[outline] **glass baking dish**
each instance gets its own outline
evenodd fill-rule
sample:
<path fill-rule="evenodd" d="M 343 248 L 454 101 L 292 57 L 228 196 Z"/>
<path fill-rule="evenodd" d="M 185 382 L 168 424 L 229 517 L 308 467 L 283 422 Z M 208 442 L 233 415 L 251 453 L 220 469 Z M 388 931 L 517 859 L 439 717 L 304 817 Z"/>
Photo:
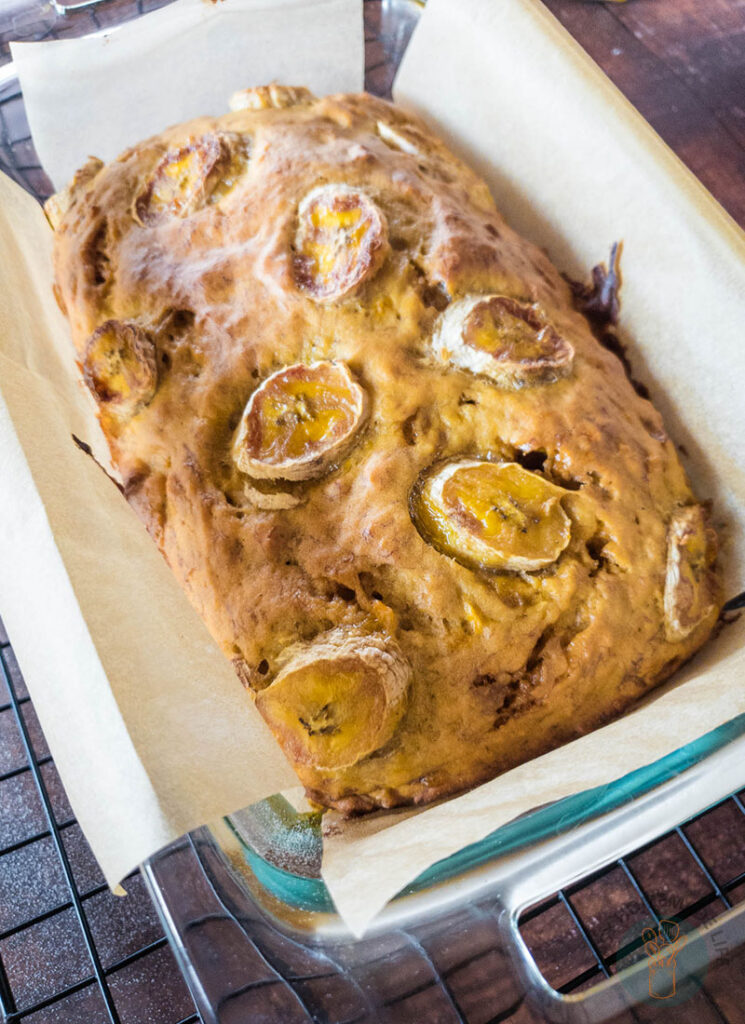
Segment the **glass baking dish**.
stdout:
<path fill-rule="evenodd" d="M 320 815 L 299 813 L 281 796 L 273 797 L 203 829 L 149 861 L 143 869 L 205 1022 L 318 1020 L 336 1024 L 346 1020 L 455 1021 L 504 1021 L 533 1008 L 524 1020 L 601 1021 L 648 997 L 648 972 L 644 962 L 578 996 L 561 997 L 542 979 L 517 930 L 519 910 L 650 840 L 722 799 L 745 781 L 745 715 L 664 758 L 612 783 L 535 810 L 423 872 L 388 905 L 361 941 L 352 937 L 336 913 L 320 874 Z M 415 4 L 383 1 L 375 38 L 368 36 L 367 89 L 385 96 L 417 13 Z M 745 912 L 734 911 L 689 935 L 686 967 L 692 975 L 719 950 L 729 950 L 745 941 Z M 490 958 L 502 981 L 495 991 L 493 972 L 486 971 L 472 983 L 471 995 L 479 1011 L 466 1017 L 447 982 L 452 969 L 432 954 L 433 947 L 460 949 L 460 962 Z M 227 985 L 219 967 L 229 958 L 236 966 L 233 983 Z"/>
<path fill-rule="evenodd" d="M 561 997 L 541 978 L 516 928 L 519 910 L 667 831 L 745 784 L 745 716 L 741 717 L 661 760 L 612 783 L 533 811 L 422 873 L 382 912 L 363 940 L 354 940 L 339 919 L 320 876 L 320 816 L 299 814 L 281 797 L 274 797 L 202 829 L 151 858 L 142 870 L 205 1024 L 312 1021 L 341 1022 L 387 1020 L 422 1022 L 518 1020 L 599 1021 L 641 1001 L 647 994 L 647 970 L 644 962 L 578 996 Z M 365 0 L 367 88 L 386 96 L 421 6 L 414 0 Z M 692 974 L 714 956 L 745 941 L 745 913 L 733 910 L 689 935 L 686 966 Z M 68 16 L 37 4 L 17 3 L 15 10 L 36 11 L 45 32 L 58 25 L 77 34 L 100 27 L 92 0 Z M 38 168 L 28 163 L 26 137 L 19 137 L 0 157 L 0 166 L 41 196 L 46 187 Z M 0 101 L 19 95 L 11 65 L 0 67 Z M 453 993 L 455 972 L 469 971 L 470 1013 Z M 134 0 L 121 6 L 119 20 L 161 5 L 164 0 Z"/>
<path fill-rule="evenodd" d="M 320 815 L 299 813 L 281 796 L 273 797 L 199 831 L 144 865 L 145 873 L 205 1022 L 317 1020 L 486 1021 L 508 1020 L 532 1009 L 520 1020 L 601 1021 L 648 998 L 648 971 L 644 962 L 578 996 L 560 996 L 542 979 L 517 930 L 519 910 L 658 836 L 725 797 L 745 782 L 745 715 L 662 759 L 606 786 L 590 789 L 521 817 L 422 873 L 389 904 L 360 941 L 352 937 L 336 913 L 320 874 Z M 734 910 L 689 934 L 685 966 L 692 977 L 721 950 L 730 950 L 745 941 L 745 911 Z M 416 14 L 414 4 L 382 2 L 379 37 L 366 42 L 385 67 L 397 66 Z M 466 1018 L 447 981 L 454 965 L 444 968 L 431 949 L 460 949 L 460 963 L 490 957 L 502 980 L 496 990 L 489 970 L 473 982 L 471 995 L 480 1010 Z M 236 970 L 235 987 L 226 987 L 218 966 L 230 954 L 236 963 L 254 961 L 258 953 L 263 969 Z M 392 75 L 376 81 L 368 58 L 367 89 L 386 95 Z M 181 887 L 191 884 L 202 894 L 185 909 Z M 473 935 L 478 934 L 481 947 L 473 952 Z M 729 604 L 740 608 L 742 597 Z"/>
<path fill-rule="evenodd" d="M 209 1024 L 243 1021 L 326 1021 L 332 1024 L 355 1020 L 445 1021 L 508 1020 L 520 1010 L 522 1021 L 603 1021 L 649 998 L 647 961 L 642 961 L 580 994 L 561 997 L 540 975 L 516 927 L 520 910 L 650 841 L 727 796 L 745 782 L 745 715 L 666 757 L 607 786 L 591 789 L 528 814 L 426 871 L 385 908 L 361 941 L 351 936 L 335 912 L 319 874 L 320 846 L 317 815 L 298 814 L 282 797 L 271 798 L 201 830 L 149 860 L 142 868 L 202 1017 Z M 745 942 L 745 906 L 740 906 L 688 934 L 684 961 L 678 964 L 679 986 L 688 977 L 693 985 L 714 959 Z M 469 992 L 481 1008 L 475 1017 L 466 1016 L 451 992 L 453 972 L 475 964 L 492 965 L 469 980 Z"/>

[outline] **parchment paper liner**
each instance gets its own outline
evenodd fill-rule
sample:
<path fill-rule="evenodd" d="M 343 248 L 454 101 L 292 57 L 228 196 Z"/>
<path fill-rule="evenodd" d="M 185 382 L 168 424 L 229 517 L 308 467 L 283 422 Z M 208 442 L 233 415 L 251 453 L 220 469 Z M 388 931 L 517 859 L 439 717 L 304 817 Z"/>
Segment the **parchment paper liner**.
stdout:
<path fill-rule="evenodd" d="M 685 463 L 699 496 L 714 497 L 728 597 L 745 588 L 745 422 L 742 390 L 745 379 L 745 240 L 742 232 L 542 5 L 529 0 L 429 0 L 394 86 L 395 99 L 424 116 L 484 175 L 509 223 L 547 248 L 558 267 L 581 279 L 603 257 L 613 239 L 623 239 L 622 327 L 637 378 L 647 383 L 672 435 L 686 450 Z M 340 912 L 358 935 L 391 897 L 427 867 L 534 807 L 609 782 L 664 756 L 745 711 L 745 620 L 730 626 L 688 666 L 637 710 L 608 726 L 503 775 L 469 793 L 427 810 L 340 823 L 327 815 L 322 874 Z M 745 766 L 731 789 L 745 781 Z"/>
<path fill-rule="evenodd" d="M 523 233 L 547 246 L 556 264 L 581 277 L 617 237 L 624 240 L 622 325 L 629 341 L 636 374 L 648 384 L 673 436 L 686 447 L 686 464 L 699 494 L 715 498 L 715 518 L 722 529 L 728 594 L 739 592 L 745 582 L 745 473 L 741 384 L 745 377 L 745 354 L 740 336 L 745 319 L 745 246 L 741 232 L 549 14 L 532 0 L 430 0 L 397 80 L 396 98 L 420 112 L 485 175 L 506 218 Z M 343 823 L 325 838 L 323 875 L 340 912 L 358 935 L 390 897 L 432 863 L 479 839 L 529 808 L 612 780 L 662 756 L 745 711 L 745 622 L 734 624 L 644 706 L 611 725 L 434 808 Z M 167 789 L 151 779 L 160 769 L 161 749 L 153 741 L 149 789 L 139 777 L 136 754 L 105 826 L 134 837 L 140 860 L 176 827 L 161 822 Z M 33 678 L 31 688 L 67 786 L 75 782 L 81 822 L 110 879 L 125 873 L 101 833 L 101 819 L 80 813 L 100 789 L 102 780 L 76 779 L 56 706 Z M 131 551 L 139 580 L 158 575 L 157 556 L 144 537 Z M 196 808 L 189 788 L 183 820 L 205 820 L 229 809 L 223 800 L 206 798 Z M 96 502 L 109 509 L 97 471 L 84 461 L 78 495 L 96 488 Z M 105 647 L 121 596 L 112 593 L 97 623 Z M 96 736 L 94 763 L 107 783 L 112 760 Z M 19 584 L 8 605 L 18 609 L 35 600 L 36 588 Z M 172 627 L 166 623 L 159 639 L 165 662 L 172 651 Z M 260 753 L 263 763 L 281 776 L 283 767 L 271 749 Z M 6 616 L 17 647 L 24 615 Z M 36 302 L 42 302 L 46 268 L 36 268 Z M 245 742 L 236 731 L 221 739 L 232 753 Z M 34 664 L 24 636 L 24 668 L 43 673 L 44 665 Z M 99 671 L 94 687 L 103 702 L 112 698 Z M 60 333 L 59 319 L 51 306 L 46 312 L 49 332 Z M 172 714 L 173 691 L 165 689 L 160 713 Z M 203 764 L 192 788 L 207 784 L 211 765 Z M 189 619 L 187 642 L 203 636 L 203 628 Z M 66 514 L 76 516 L 90 504 L 76 498 Z M 48 537 L 48 552 L 37 560 L 40 573 L 55 551 Z M 209 670 L 219 677 L 216 652 L 208 650 Z M 129 515 L 123 504 L 116 514 L 118 532 Z M 92 555 L 87 536 L 80 557 Z M 35 246 L 44 246 L 37 221 Z M 59 660 L 67 651 L 67 642 L 58 644 Z M 76 610 L 74 617 L 81 633 L 85 626 Z M 50 422 L 49 433 L 68 427 Z M 126 672 L 129 650 L 120 653 Z M 65 586 L 57 573 L 52 588 Z M 70 622 L 59 640 L 68 641 Z M 46 461 L 36 474 L 46 476 Z"/>
<path fill-rule="evenodd" d="M 72 433 L 88 443 L 105 466 L 109 457 L 87 390 L 80 382 L 67 325 L 52 296 L 51 231 L 37 202 L 0 174 L 0 608 L 73 809 L 111 886 L 161 846 L 203 823 L 297 783 L 297 779 L 238 680 L 137 519 L 104 473 L 72 441 Z M 217 5 L 181 0 L 172 6 L 94 38 L 13 46 L 36 143 L 58 185 L 92 152 L 112 159 L 126 146 L 178 119 L 226 109 L 231 90 L 263 83 L 288 69 L 316 90 L 361 88 L 363 71 L 361 0 L 229 0 Z"/>

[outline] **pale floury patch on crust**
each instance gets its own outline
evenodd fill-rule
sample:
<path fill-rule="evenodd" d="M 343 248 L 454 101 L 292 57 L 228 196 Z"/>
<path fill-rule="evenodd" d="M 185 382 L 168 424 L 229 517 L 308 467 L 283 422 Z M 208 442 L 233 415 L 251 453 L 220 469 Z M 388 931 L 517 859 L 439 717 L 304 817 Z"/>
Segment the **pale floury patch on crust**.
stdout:
<path fill-rule="evenodd" d="M 234 112 L 248 110 L 280 109 L 310 103 L 315 99 L 313 93 L 305 87 L 299 87 L 287 86 L 274 83 L 267 85 L 235 91 L 229 99 L 229 109 Z"/>
<path fill-rule="evenodd" d="M 254 479 L 308 480 L 324 475 L 348 450 L 367 415 L 368 403 L 365 391 L 354 379 L 347 366 L 340 362 L 321 361 L 308 365 L 299 364 L 279 370 L 266 379 L 252 394 L 247 403 L 237 430 L 233 446 L 233 458 L 239 469 Z M 285 504 L 264 506 L 260 507 L 293 507 Z"/>
<path fill-rule="evenodd" d="M 439 360 L 490 378 L 500 386 L 511 388 L 551 383 L 571 373 L 574 356 L 573 346 L 556 331 L 535 304 L 524 303 L 507 296 L 497 295 L 471 295 L 452 303 L 443 314 L 432 338 L 432 349 Z"/>
<path fill-rule="evenodd" d="M 257 508 L 265 510 L 285 510 L 297 507 L 302 501 L 303 496 L 283 491 L 262 491 L 248 483 L 244 487 L 245 495 L 249 502 Z"/>
<path fill-rule="evenodd" d="M 673 516 L 668 533 L 668 547 L 664 596 L 665 632 L 669 641 L 676 642 L 684 639 L 706 620 L 715 614 L 716 606 L 709 573 L 716 551 L 716 536 L 708 524 L 705 510 L 701 505 L 682 508 Z"/>
<path fill-rule="evenodd" d="M 289 756 L 298 763 L 313 765 L 322 770 L 334 770 L 352 765 L 385 745 L 392 737 L 404 711 L 411 669 L 397 643 L 387 636 L 379 633 L 364 634 L 339 628 L 323 634 L 307 645 L 297 645 L 272 683 L 257 694 L 257 705 Z"/>
<path fill-rule="evenodd" d="M 377 131 L 383 141 L 388 145 L 412 156 L 418 156 L 421 150 L 408 138 L 398 130 L 385 121 L 379 120 L 377 123 Z"/>

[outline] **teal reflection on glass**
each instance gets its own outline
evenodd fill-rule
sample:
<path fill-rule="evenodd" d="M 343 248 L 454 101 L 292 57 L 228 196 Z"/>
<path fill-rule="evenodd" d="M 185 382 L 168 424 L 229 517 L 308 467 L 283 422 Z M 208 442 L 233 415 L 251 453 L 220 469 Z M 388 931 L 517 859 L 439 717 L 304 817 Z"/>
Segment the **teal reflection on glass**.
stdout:
<path fill-rule="evenodd" d="M 745 733 L 745 714 L 651 764 L 639 769 L 609 784 L 584 791 L 529 813 L 499 828 L 484 839 L 431 866 L 402 891 L 401 895 L 417 892 L 461 874 L 492 859 L 555 836 L 633 800 L 691 767 Z M 274 896 L 299 909 L 331 912 L 334 908 L 322 879 L 301 876 L 279 868 L 255 852 L 236 831 L 247 860 L 256 877 Z M 278 847 L 282 844 L 283 836 L 293 832 L 293 846 L 297 849 L 298 826 L 302 824 L 308 853 L 317 857 L 321 842 L 317 816 L 298 815 L 282 797 L 274 797 L 262 803 L 262 815 L 271 817 Z"/>

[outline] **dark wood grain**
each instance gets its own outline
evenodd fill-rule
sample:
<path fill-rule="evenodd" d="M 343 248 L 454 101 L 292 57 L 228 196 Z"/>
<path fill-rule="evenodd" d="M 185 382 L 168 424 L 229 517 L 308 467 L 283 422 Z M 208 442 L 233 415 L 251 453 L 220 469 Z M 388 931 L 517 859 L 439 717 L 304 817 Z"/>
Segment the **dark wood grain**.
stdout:
<path fill-rule="evenodd" d="M 583 4 L 573 0 L 546 0 L 547 5 L 663 138 L 740 224 L 745 226 L 745 4 L 740 0 L 631 0 L 624 4 Z"/>

